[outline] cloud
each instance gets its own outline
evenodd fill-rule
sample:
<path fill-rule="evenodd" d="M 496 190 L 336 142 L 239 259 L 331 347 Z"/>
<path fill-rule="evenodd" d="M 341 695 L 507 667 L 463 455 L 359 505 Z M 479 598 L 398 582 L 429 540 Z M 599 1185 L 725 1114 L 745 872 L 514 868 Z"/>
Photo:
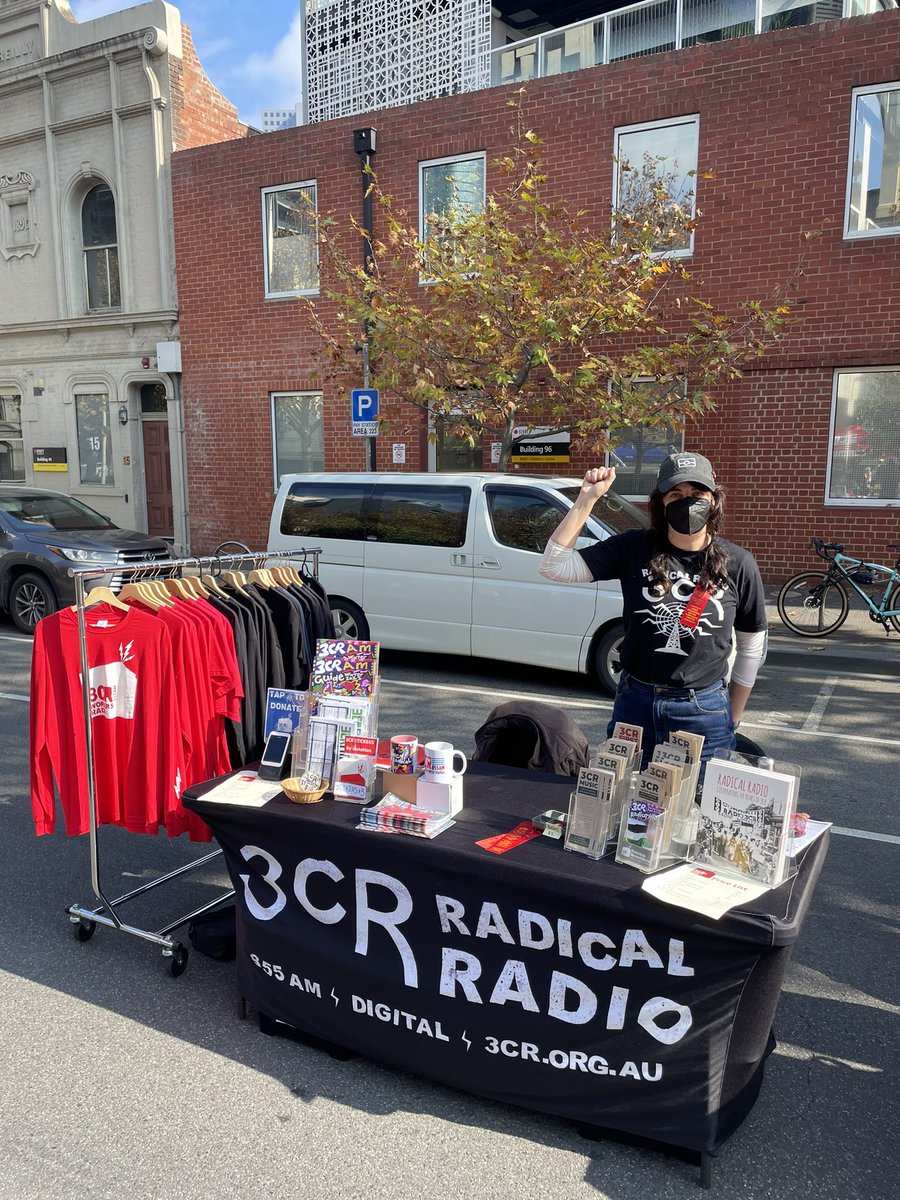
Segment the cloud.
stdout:
<path fill-rule="evenodd" d="M 246 89 L 254 94 L 259 92 L 258 107 L 291 107 L 300 100 L 301 75 L 300 52 L 300 14 L 299 7 L 288 30 L 270 52 L 257 52 L 250 54 L 244 62 L 235 66 L 228 74 L 245 85 Z"/>

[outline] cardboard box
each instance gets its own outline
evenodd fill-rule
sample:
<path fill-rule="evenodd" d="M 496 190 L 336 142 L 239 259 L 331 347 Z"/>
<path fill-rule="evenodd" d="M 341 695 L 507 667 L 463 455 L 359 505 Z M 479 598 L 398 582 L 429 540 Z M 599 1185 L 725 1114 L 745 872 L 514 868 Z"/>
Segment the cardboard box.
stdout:
<path fill-rule="evenodd" d="M 380 771 L 380 784 L 378 789 L 379 799 L 390 792 L 405 802 L 413 804 L 417 803 L 417 784 L 422 776 L 422 772 L 400 774 L 387 771 Z"/>

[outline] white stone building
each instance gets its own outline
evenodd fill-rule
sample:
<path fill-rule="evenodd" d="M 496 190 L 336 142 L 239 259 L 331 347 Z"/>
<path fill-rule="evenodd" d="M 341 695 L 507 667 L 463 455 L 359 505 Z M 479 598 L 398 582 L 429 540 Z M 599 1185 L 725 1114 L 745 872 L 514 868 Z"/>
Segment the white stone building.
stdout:
<path fill-rule="evenodd" d="M 177 9 L 157 0 L 83 24 L 76 23 L 66 0 L 0 0 L 0 479 L 53 487 L 77 496 L 121 525 L 172 537 L 180 550 L 187 547 L 187 529 L 177 305 L 168 165 L 171 151 L 247 135 L 234 109 L 205 78 Z"/>

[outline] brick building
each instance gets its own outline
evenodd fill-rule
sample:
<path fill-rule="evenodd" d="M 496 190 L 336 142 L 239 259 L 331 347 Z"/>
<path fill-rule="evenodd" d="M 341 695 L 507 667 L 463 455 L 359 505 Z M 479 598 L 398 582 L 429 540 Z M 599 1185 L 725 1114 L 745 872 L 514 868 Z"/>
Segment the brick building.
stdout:
<path fill-rule="evenodd" d="M 247 135 L 234 107 L 209 83 L 176 8 L 157 0 L 92 21 L 76 23 L 66 0 L 1 0 L 0 5 L 0 478 L 53 487 L 81 498 L 119 524 L 173 537 L 178 545 L 187 545 L 182 414 L 178 392 L 178 325 L 169 167 L 171 151 Z M 169 360 L 157 361 L 157 346 Z"/>
<path fill-rule="evenodd" d="M 531 80 L 527 85 L 527 118 L 541 136 L 550 182 L 571 207 L 588 209 L 605 222 L 615 187 L 613 155 L 680 146 L 697 157 L 699 223 L 688 266 L 715 307 L 729 310 L 742 299 L 770 297 L 805 254 L 802 300 L 788 336 L 739 380 L 716 391 L 717 410 L 684 432 L 684 444 L 711 456 L 728 490 L 728 534 L 755 553 L 768 580 L 778 580 L 809 561 L 809 535 L 826 535 L 875 558 L 888 558 L 887 542 L 900 538 L 900 491 L 890 475 L 890 451 L 900 449 L 900 337 L 895 316 L 900 247 L 900 13 L 891 11 L 707 43 Z M 179 153 L 172 162 L 193 548 L 202 551 L 231 536 L 263 545 L 277 476 L 291 469 L 363 470 L 364 441 L 350 437 L 349 398 L 322 389 L 315 376 L 315 342 L 296 296 L 319 294 L 315 256 L 285 258 L 274 234 L 306 236 L 290 215 L 292 201 L 305 189 L 321 211 L 361 214 L 361 185 L 353 129 L 376 126 L 379 183 L 414 215 L 429 184 L 429 164 L 491 183 L 491 164 L 509 144 L 511 87 L 492 88 Z M 456 465 L 427 441 L 424 418 L 407 410 L 390 412 L 394 432 L 378 446 L 378 468 L 392 469 L 391 443 L 405 444 L 405 470 Z M 621 446 L 623 491 L 644 496 L 656 469 L 649 454 L 639 470 L 640 431 Z M 588 465 L 575 445 L 569 475 Z"/>

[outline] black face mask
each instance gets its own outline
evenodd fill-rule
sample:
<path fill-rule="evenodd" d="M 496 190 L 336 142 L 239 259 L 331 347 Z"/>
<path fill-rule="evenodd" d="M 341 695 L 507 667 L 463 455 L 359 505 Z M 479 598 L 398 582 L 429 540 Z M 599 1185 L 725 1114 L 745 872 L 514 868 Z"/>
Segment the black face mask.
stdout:
<path fill-rule="evenodd" d="M 712 507 L 709 500 L 694 496 L 687 496 L 668 504 L 665 509 L 665 516 L 667 523 L 675 532 L 685 535 L 693 535 L 702 531 L 706 526 L 710 518 Z"/>

